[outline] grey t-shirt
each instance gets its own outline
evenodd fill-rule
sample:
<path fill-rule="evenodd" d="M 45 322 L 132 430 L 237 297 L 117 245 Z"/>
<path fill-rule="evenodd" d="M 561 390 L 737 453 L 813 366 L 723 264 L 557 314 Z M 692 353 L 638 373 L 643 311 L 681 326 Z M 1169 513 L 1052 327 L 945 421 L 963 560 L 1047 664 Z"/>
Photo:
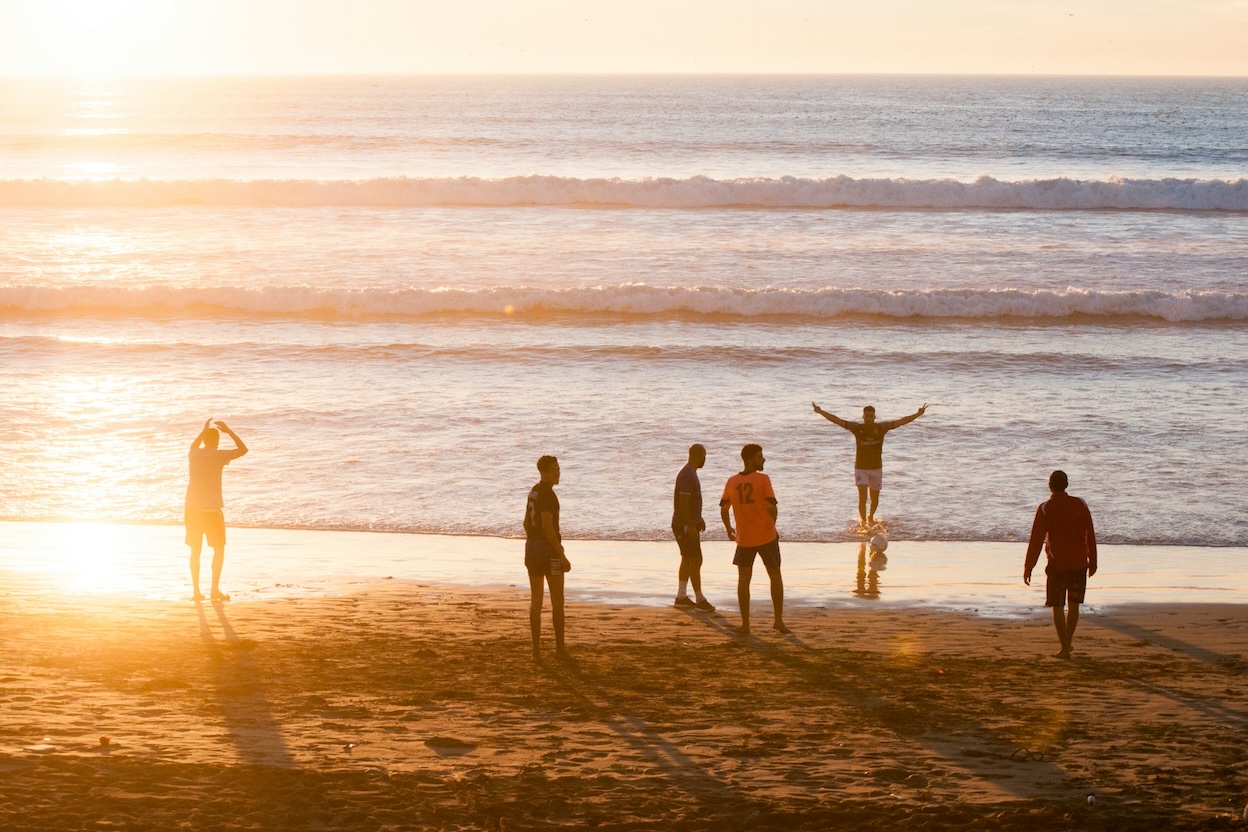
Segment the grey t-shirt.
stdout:
<path fill-rule="evenodd" d="M 699 480 L 696 470 L 689 465 L 685 465 L 678 474 L 675 484 L 673 502 L 673 516 L 672 523 L 673 527 L 682 525 L 679 509 L 679 495 L 684 493 L 689 495 L 690 503 L 690 515 L 696 521 L 702 519 L 702 497 Z"/>

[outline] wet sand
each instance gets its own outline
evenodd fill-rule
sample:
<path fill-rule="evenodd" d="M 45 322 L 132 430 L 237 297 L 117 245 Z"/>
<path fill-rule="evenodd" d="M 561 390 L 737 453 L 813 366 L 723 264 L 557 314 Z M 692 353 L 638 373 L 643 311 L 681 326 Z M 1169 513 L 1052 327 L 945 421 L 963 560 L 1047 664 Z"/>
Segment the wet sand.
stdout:
<path fill-rule="evenodd" d="M 755 638 L 733 637 L 737 614 L 578 602 L 569 607 L 570 662 L 530 662 L 526 589 L 423 585 L 391 580 L 340 596 L 272 599 L 214 606 L 102 596 L 0 596 L 0 829 L 65 829 L 825 829 L 1242 828 L 1248 781 L 1248 610 L 1238 605 L 1136 606 L 1093 612 L 1080 625 L 1073 662 L 1048 658 L 1057 646 L 1046 611 L 1006 621 L 932 609 L 797 607 L 787 616 L 793 635 L 771 633 L 764 584 L 755 580 Z"/>

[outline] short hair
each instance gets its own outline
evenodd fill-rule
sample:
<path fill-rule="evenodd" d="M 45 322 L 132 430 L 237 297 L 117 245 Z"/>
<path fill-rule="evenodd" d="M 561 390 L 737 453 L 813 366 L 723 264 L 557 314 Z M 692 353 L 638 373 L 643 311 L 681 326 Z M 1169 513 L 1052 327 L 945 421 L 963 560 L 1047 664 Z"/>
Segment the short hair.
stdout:
<path fill-rule="evenodd" d="M 761 452 L 762 448 L 760 445 L 751 443 L 744 446 L 741 451 L 741 457 L 743 461 L 747 461 L 754 455 Z"/>
<path fill-rule="evenodd" d="M 220 432 L 214 428 L 206 428 L 203 432 L 203 442 L 206 448 L 215 448 L 219 446 L 220 436 Z"/>
<path fill-rule="evenodd" d="M 873 413 L 877 410 L 872 405 L 868 405 L 863 408 L 864 413 L 869 412 Z"/>
<path fill-rule="evenodd" d="M 558 464 L 556 456 L 550 455 L 542 455 L 537 461 L 536 466 L 539 472 L 544 472 Z"/>
<path fill-rule="evenodd" d="M 1064 471 L 1056 470 L 1051 473 L 1049 480 L 1049 487 L 1051 491 L 1060 492 L 1065 492 L 1069 484 L 1067 475 Z"/>
<path fill-rule="evenodd" d="M 706 451 L 705 447 L 699 443 L 695 443 L 689 447 L 689 455 L 692 456 L 696 454 L 700 454 L 705 455 Z"/>

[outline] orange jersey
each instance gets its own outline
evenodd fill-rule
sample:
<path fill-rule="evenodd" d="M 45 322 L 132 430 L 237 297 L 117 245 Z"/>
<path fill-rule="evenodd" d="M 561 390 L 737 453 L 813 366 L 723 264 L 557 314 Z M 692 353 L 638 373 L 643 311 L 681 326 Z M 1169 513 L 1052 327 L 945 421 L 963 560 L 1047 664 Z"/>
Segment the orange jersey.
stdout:
<path fill-rule="evenodd" d="M 777 503 L 770 479 L 766 474 L 757 471 L 749 474 L 738 473 L 727 480 L 720 505 L 731 505 L 736 522 L 737 546 L 742 547 L 760 546 L 771 542 L 778 537 L 774 521 L 769 511 L 770 507 Z"/>

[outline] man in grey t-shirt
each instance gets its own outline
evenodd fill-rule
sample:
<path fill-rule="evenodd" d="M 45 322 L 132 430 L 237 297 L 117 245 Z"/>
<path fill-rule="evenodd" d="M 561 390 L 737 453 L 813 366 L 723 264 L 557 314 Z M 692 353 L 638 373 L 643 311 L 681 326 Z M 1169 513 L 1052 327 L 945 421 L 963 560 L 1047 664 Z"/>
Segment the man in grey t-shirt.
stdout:
<path fill-rule="evenodd" d="M 213 550 L 211 596 L 212 602 L 229 601 L 229 596 L 220 590 L 219 583 L 223 565 L 226 537 L 223 513 L 222 476 L 224 467 L 233 460 L 247 453 L 247 446 L 225 423 L 209 419 L 191 445 L 188 456 L 189 464 L 189 479 L 185 503 L 186 543 L 191 547 L 190 566 L 195 601 L 205 600 L 199 585 L 200 559 L 204 538 Z M 218 449 L 220 432 L 224 432 L 233 440 L 235 448 L 227 450 Z"/>

